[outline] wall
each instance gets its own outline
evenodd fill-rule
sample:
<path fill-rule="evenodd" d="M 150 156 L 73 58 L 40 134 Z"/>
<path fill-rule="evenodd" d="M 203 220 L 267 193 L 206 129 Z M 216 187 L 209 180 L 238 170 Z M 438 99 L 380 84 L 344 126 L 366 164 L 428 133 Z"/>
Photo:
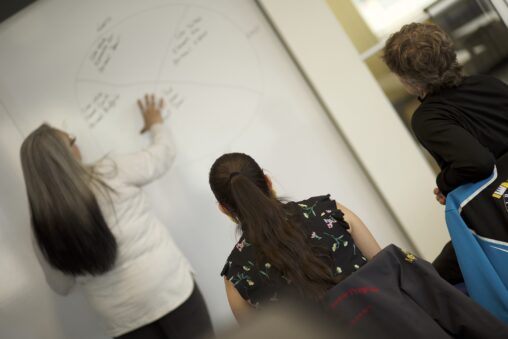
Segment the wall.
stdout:
<path fill-rule="evenodd" d="M 373 34 L 368 26 L 361 16 L 351 0 L 327 0 L 327 3 L 356 48 L 357 52 L 361 54 L 379 42 L 377 37 Z M 407 97 L 407 94 L 397 77 L 391 73 L 381 58 L 383 52 L 379 51 L 365 61 L 367 66 L 381 87 L 383 91 L 392 103 Z"/>
<path fill-rule="evenodd" d="M 165 98 L 168 104 L 166 124 L 172 132 L 177 148 L 177 161 L 167 175 L 145 189 L 156 214 L 168 228 L 197 272 L 196 278 L 210 307 L 214 323 L 218 328 L 233 321 L 226 298 L 220 272 L 235 241 L 235 226 L 218 211 L 216 202 L 208 186 L 208 171 L 213 161 L 224 152 L 239 151 L 251 154 L 269 172 L 280 195 L 297 200 L 328 193 L 362 217 L 381 244 L 396 243 L 405 248 L 412 248 L 352 152 L 254 1 L 246 0 L 215 0 L 211 7 L 208 0 L 145 0 L 141 1 L 107 0 L 40 0 L 0 26 L 0 225 L 0 338 L 87 339 L 104 338 L 103 328 L 87 305 L 79 288 L 68 297 L 59 297 L 49 290 L 32 251 L 30 237 L 30 222 L 18 154 L 23 138 L 45 120 L 76 135 L 86 163 L 110 153 L 134 152 L 147 144 L 148 138 L 139 134 L 142 121 L 134 100 L 148 91 Z M 354 111 L 356 103 L 348 103 L 345 109 Z"/>
<path fill-rule="evenodd" d="M 260 0 L 266 13 L 271 19 L 283 40 L 346 140 L 414 245 L 425 258 L 433 260 L 449 237 L 444 223 L 444 209 L 433 200 L 432 190 L 435 186 L 433 173 L 414 141 L 375 80 L 359 56 L 347 34 L 330 11 L 325 1 L 301 0 L 297 6 L 291 7 L 291 0 Z"/>

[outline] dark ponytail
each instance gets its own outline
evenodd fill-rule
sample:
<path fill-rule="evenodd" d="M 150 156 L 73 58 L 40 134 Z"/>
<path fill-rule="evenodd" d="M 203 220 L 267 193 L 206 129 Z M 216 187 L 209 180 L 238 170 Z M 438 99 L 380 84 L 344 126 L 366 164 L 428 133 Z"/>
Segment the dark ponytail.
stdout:
<path fill-rule="evenodd" d="M 210 170 L 210 185 L 218 201 L 237 218 L 248 241 L 253 244 L 270 263 L 281 272 L 302 295 L 318 300 L 324 293 L 338 282 L 331 269 L 319 255 L 316 249 L 311 247 L 303 229 L 285 207 L 272 193 L 262 169 L 250 156 L 240 153 L 229 153 L 218 158 Z"/>
<path fill-rule="evenodd" d="M 90 185 L 98 185 L 98 188 L 108 189 L 101 181 L 93 177 L 92 173 L 73 157 L 70 147 L 64 140 L 61 132 L 43 124 L 25 139 L 21 148 L 21 160 L 30 210 L 31 220 L 35 238 L 41 251 L 51 266 L 69 275 L 98 275 L 106 272 L 113 267 L 117 253 L 117 243 L 104 218 Z"/>

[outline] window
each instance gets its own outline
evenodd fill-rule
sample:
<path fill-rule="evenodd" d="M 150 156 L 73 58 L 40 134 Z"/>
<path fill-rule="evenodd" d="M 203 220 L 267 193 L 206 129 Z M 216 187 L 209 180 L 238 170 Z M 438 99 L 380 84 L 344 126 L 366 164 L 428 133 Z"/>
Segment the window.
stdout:
<path fill-rule="evenodd" d="M 426 16 L 423 9 L 435 1 L 433 0 L 352 0 L 353 3 L 374 34 L 380 39 L 396 31 L 403 25 L 413 21 L 418 22 L 423 20 Z"/>

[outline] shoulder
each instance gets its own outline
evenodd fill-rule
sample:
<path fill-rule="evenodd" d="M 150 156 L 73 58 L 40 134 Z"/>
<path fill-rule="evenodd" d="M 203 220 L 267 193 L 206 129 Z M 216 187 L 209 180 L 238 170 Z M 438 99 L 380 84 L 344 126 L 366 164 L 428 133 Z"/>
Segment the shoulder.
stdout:
<path fill-rule="evenodd" d="M 488 75 L 480 75 L 482 76 L 477 76 L 480 80 L 482 84 L 489 85 L 498 90 L 505 96 L 508 96 L 508 84 L 503 81 L 495 77 Z"/>
<path fill-rule="evenodd" d="M 103 181 L 112 186 L 136 186 L 129 183 L 130 179 L 134 172 L 135 174 L 141 165 L 146 164 L 146 159 L 143 150 L 139 152 L 126 154 L 109 153 L 94 163 L 92 166 L 93 173 L 99 177 Z"/>
<path fill-rule="evenodd" d="M 331 201 L 330 196 L 330 194 L 325 194 L 327 195 L 322 195 L 310 197 L 306 199 L 300 201 L 294 202 L 297 203 L 299 205 L 312 205 L 316 203 L 320 203 L 324 202 Z"/>
<path fill-rule="evenodd" d="M 420 106 L 415 110 L 412 116 L 411 121 L 413 127 L 418 126 L 423 123 L 434 118 L 442 116 L 445 111 L 443 107 L 445 104 L 443 99 L 440 94 L 436 94 L 428 97 L 424 99 Z"/>
<path fill-rule="evenodd" d="M 314 196 L 294 203 L 303 209 L 310 208 L 331 208 L 335 206 L 336 209 L 336 201 L 332 199 L 331 200 L 330 194 L 325 194 L 327 195 Z"/>
<path fill-rule="evenodd" d="M 503 81 L 495 77 L 490 75 L 481 74 L 479 75 L 474 75 L 465 77 L 462 83 L 458 88 L 464 91 L 465 95 L 469 95 L 473 92 L 473 95 L 484 97 L 487 99 L 493 95 L 505 97 L 508 97 L 508 85 Z"/>
<path fill-rule="evenodd" d="M 452 104 L 443 102 L 439 97 L 433 98 L 426 99 L 424 103 L 415 111 L 411 119 L 411 129 L 419 140 L 424 140 L 429 136 L 433 135 L 437 130 L 441 130 L 447 126 L 458 124 L 457 123 L 458 116 Z"/>
<path fill-rule="evenodd" d="M 338 206 L 337 202 L 328 195 L 316 196 L 294 203 L 303 217 L 301 220 L 313 230 L 323 227 L 328 228 L 332 228 L 334 224 L 340 225 L 345 229 L 349 229 L 349 226 L 344 218 L 344 213 Z"/>
<path fill-rule="evenodd" d="M 416 135 L 418 138 L 421 135 L 424 129 L 425 124 L 431 119 L 433 114 L 435 114 L 435 113 L 431 108 L 430 110 L 422 107 L 424 105 L 422 104 L 413 114 L 411 118 L 411 126 L 413 131 Z"/>
<path fill-rule="evenodd" d="M 301 209 L 311 211 L 316 209 L 320 211 L 327 210 L 332 210 L 337 209 L 337 204 L 335 200 L 331 198 L 330 194 L 325 194 L 327 195 L 314 196 L 307 199 L 300 201 L 294 203 L 301 208 Z"/>
<path fill-rule="evenodd" d="M 489 83 L 494 84 L 503 83 L 502 81 L 495 77 L 490 75 L 482 74 L 477 74 L 479 75 L 474 75 L 465 77 L 463 83 L 464 84 L 471 84 L 482 83 L 487 84 Z"/>
<path fill-rule="evenodd" d="M 120 192 L 125 192 L 125 181 L 123 177 L 123 172 L 121 164 L 117 161 L 117 157 L 113 155 L 107 155 L 94 163 L 90 168 L 94 178 L 98 179 L 101 185 L 94 185 L 93 190 L 97 198 L 98 198 L 104 195 L 103 188 L 108 188 L 107 193 L 116 193 L 113 195 L 108 197 L 107 201 L 110 201 L 112 197 L 118 198 Z"/>
<path fill-rule="evenodd" d="M 121 156 L 113 154 L 107 154 L 98 160 L 90 166 L 94 174 L 99 176 L 102 180 L 106 180 L 115 178 L 118 174 L 119 167 L 118 160 Z"/>

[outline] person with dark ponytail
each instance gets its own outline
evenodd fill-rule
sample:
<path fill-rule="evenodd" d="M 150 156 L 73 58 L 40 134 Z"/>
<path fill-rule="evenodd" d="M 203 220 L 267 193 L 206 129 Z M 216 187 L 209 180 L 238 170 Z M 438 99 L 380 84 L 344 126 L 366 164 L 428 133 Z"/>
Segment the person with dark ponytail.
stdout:
<path fill-rule="evenodd" d="M 229 303 L 236 318 L 240 320 L 251 309 L 290 295 L 295 295 L 312 300 L 318 300 L 342 279 L 361 267 L 381 249 L 366 227 L 358 217 L 348 209 L 332 200 L 328 195 L 315 197 L 299 202 L 283 202 L 275 195 L 270 178 L 266 175 L 254 159 L 244 153 L 230 153 L 219 157 L 210 169 L 209 183 L 223 213 L 230 217 L 238 226 L 242 235 L 229 256 L 221 274 L 224 278 Z"/>
<path fill-rule="evenodd" d="M 108 334 L 116 338 L 131 339 L 195 338 L 212 331 L 211 322 L 204 300 L 193 279 L 191 267 L 176 245 L 167 229 L 151 211 L 142 187 L 165 174 L 171 165 L 175 154 L 168 132 L 162 123 L 161 110 L 164 101 L 156 102 L 153 94 L 138 102 L 143 115 L 145 125 L 141 132 L 151 132 L 153 143 L 142 151 L 128 155 L 108 156 L 91 165 L 84 165 L 75 138 L 65 132 L 44 124 L 31 133 L 23 142 L 20 153 L 30 212 L 35 252 L 51 288 L 58 294 L 67 295 L 76 284 L 82 287 L 90 305 L 104 319 Z"/>

